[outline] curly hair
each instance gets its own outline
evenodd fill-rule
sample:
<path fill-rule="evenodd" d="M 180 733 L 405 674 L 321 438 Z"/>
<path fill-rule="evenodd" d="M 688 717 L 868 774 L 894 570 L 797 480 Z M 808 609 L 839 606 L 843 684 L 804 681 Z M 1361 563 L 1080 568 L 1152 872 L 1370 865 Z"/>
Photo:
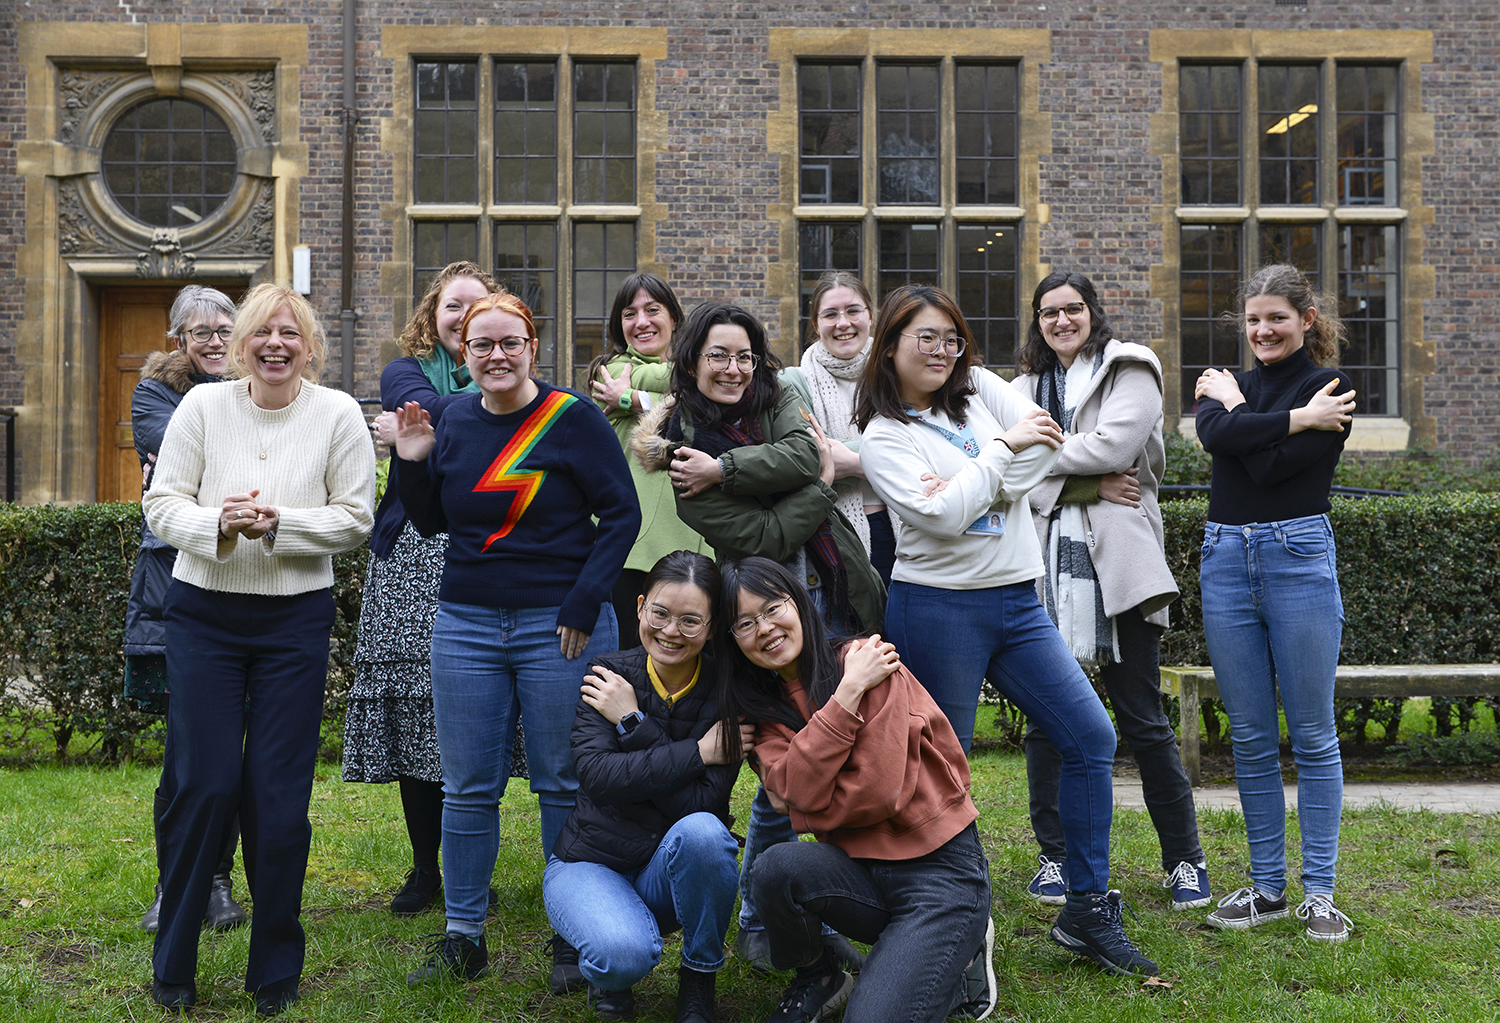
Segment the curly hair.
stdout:
<path fill-rule="evenodd" d="M 1245 303 L 1250 299 L 1261 296 L 1276 296 L 1286 299 L 1300 317 L 1310 309 L 1315 309 L 1315 318 L 1304 334 L 1304 344 L 1314 362 L 1320 366 L 1330 365 L 1336 360 L 1340 348 L 1348 343 L 1347 329 L 1339 318 L 1336 299 L 1331 295 L 1318 293 L 1301 270 L 1289 263 L 1264 265 L 1244 282 L 1236 297 L 1234 311 L 1223 314 L 1222 321 L 1237 331 L 1243 332 Z"/>
<path fill-rule="evenodd" d="M 438 302 L 445 287 L 455 279 L 469 277 L 481 283 L 491 294 L 502 293 L 506 290 L 494 280 L 493 276 L 471 261 L 457 261 L 449 264 L 437 273 L 413 312 L 397 342 L 402 354 L 420 359 L 430 356 L 439 342 L 436 320 Z"/>

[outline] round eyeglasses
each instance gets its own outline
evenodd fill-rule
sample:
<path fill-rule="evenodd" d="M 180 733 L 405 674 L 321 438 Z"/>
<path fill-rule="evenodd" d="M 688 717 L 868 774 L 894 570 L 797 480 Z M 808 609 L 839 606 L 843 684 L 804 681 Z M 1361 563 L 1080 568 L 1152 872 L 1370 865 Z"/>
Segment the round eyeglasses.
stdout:
<path fill-rule="evenodd" d="M 185 332 L 193 341 L 200 343 L 206 343 L 216 336 L 222 341 L 227 343 L 231 340 L 234 330 L 232 323 L 215 328 L 199 326 Z"/>
<path fill-rule="evenodd" d="M 497 345 L 505 355 L 512 356 L 521 354 L 529 344 L 532 339 L 518 336 L 508 336 L 498 339 L 493 339 L 481 337 L 464 340 L 464 346 L 468 354 L 481 358 L 487 357 L 493 352 Z"/>
<path fill-rule="evenodd" d="M 742 639 L 751 636 L 758 628 L 761 621 L 772 622 L 783 619 L 793 604 L 789 599 L 779 599 L 765 605 L 760 613 L 741 617 L 732 624 L 731 631 L 734 636 Z"/>
<path fill-rule="evenodd" d="M 1051 323 L 1056 321 L 1061 313 L 1065 313 L 1070 320 L 1075 320 L 1082 316 L 1087 310 L 1086 304 L 1081 302 L 1072 302 L 1059 307 L 1044 307 L 1039 310 L 1038 315 L 1043 322 Z"/>
<path fill-rule="evenodd" d="M 941 352 L 949 356 L 956 357 L 962 354 L 965 348 L 965 342 L 961 337 L 954 335 L 944 338 L 934 332 L 925 331 L 915 334 L 903 332 L 901 335 L 916 338 L 918 351 L 923 354 L 937 354 Z"/>
<path fill-rule="evenodd" d="M 695 614 L 674 615 L 661 605 L 649 604 L 642 609 L 645 619 L 652 628 L 664 629 L 675 620 L 680 635 L 692 639 L 701 633 L 706 624 L 705 619 Z"/>

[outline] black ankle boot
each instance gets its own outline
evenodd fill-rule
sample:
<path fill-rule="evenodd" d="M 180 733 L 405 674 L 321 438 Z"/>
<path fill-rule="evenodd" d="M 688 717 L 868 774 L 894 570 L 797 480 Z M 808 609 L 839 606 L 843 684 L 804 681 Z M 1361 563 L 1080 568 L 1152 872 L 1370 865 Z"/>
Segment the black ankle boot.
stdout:
<path fill-rule="evenodd" d="M 432 903 L 436 895 L 441 889 L 441 877 L 437 869 L 418 866 L 410 870 L 402 887 L 392 899 L 390 905 L 390 911 L 397 916 L 413 916 L 426 910 Z"/>
<path fill-rule="evenodd" d="M 156 933 L 159 928 L 159 922 L 163 893 L 162 885 L 158 883 L 155 887 L 154 898 L 141 920 L 139 925 L 142 930 L 148 933 Z"/>
<path fill-rule="evenodd" d="M 232 897 L 230 874 L 226 873 L 214 874 L 212 882 L 205 914 L 205 921 L 214 931 L 225 931 L 245 924 L 248 920 L 248 914 Z"/>
<path fill-rule="evenodd" d="M 716 973 L 702 972 L 686 967 L 679 967 L 679 984 L 676 1006 L 676 1023 L 716 1023 L 715 1000 Z"/>
<path fill-rule="evenodd" d="M 291 977 L 262 986 L 253 993 L 257 1015 L 264 1017 L 270 1017 L 278 1015 L 298 1000 L 299 977 Z"/>
<path fill-rule="evenodd" d="M 196 1002 L 196 987 L 194 981 L 183 984 L 168 984 L 153 976 L 151 996 L 155 1003 L 170 1010 L 181 1010 L 193 1007 Z"/>
<path fill-rule="evenodd" d="M 636 1006 L 633 991 L 630 987 L 615 991 L 605 990 L 589 982 L 587 986 L 587 1001 L 601 1019 L 613 1021 L 630 1021 L 636 1019 Z"/>

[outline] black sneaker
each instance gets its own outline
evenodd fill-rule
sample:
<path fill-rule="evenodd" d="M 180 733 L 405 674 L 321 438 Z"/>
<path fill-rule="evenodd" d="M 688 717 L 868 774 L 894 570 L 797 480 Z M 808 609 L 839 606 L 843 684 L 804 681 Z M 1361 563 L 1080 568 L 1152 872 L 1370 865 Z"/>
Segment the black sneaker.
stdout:
<path fill-rule="evenodd" d="M 1309 894 L 1304 901 L 1295 911 L 1296 917 L 1307 922 L 1306 936 L 1312 939 L 1330 942 L 1342 942 L 1348 938 L 1352 924 L 1350 918 L 1334 906 L 1331 894 L 1325 893 Z"/>
<path fill-rule="evenodd" d="M 579 967 L 579 951 L 555 932 L 544 946 L 552 957 L 553 965 L 549 979 L 549 988 L 554 995 L 561 995 L 585 989 L 587 983 Z"/>
<path fill-rule="evenodd" d="M 253 993 L 257 1016 L 272 1017 L 280 1014 L 298 1001 L 299 977 L 291 977 L 262 987 Z"/>
<path fill-rule="evenodd" d="M 1237 890 L 1221 899 L 1217 908 L 1207 916 L 1206 922 L 1213 927 L 1244 930 L 1275 920 L 1285 918 L 1289 915 L 1285 894 L 1274 897 L 1252 886 Z"/>
<path fill-rule="evenodd" d="M 485 975 L 488 969 L 485 937 L 481 934 L 477 941 L 454 931 L 443 934 L 429 935 L 428 957 L 423 966 L 408 975 L 407 982 L 409 986 L 415 986 L 443 976 L 449 976 L 466 981 L 476 980 Z"/>
<path fill-rule="evenodd" d="M 151 998 L 158 1005 L 170 1010 L 184 1011 L 196 1005 L 196 987 L 193 981 L 180 985 L 166 984 L 153 976 Z"/>
<path fill-rule="evenodd" d="M 397 916 L 414 916 L 429 908 L 437 894 L 441 889 L 441 876 L 438 871 L 415 866 L 407 875 L 402 887 L 390 901 L 390 911 Z"/>
<path fill-rule="evenodd" d="M 822 970 L 804 972 L 799 970 L 797 976 L 784 993 L 775 1011 L 766 1019 L 765 1023 L 814 1023 L 834 1017 L 847 1001 L 854 983 L 851 975 L 836 967 L 830 972 Z M 827 952 L 818 964 L 822 966 L 829 962 Z"/>
<path fill-rule="evenodd" d="M 997 979 L 993 968 L 994 923 L 992 918 L 987 921 L 983 943 L 965 970 L 963 976 L 965 1001 L 953 1010 L 949 1017 L 976 1021 L 985 1019 L 994 1011 L 997 998 Z"/>
<path fill-rule="evenodd" d="M 636 1006 L 632 988 L 615 991 L 605 990 L 591 983 L 587 983 L 587 1001 L 601 1019 L 623 1021 L 635 1020 L 636 1014 Z"/>
<path fill-rule="evenodd" d="M 1158 972 L 1157 964 L 1143 956 L 1133 945 L 1123 930 L 1121 894 L 1116 889 L 1106 893 L 1069 891 L 1066 904 L 1050 932 L 1051 940 L 1066 949 L 1091 960 L 1108 972 L 1124 976 L 1155 976 Z"/>

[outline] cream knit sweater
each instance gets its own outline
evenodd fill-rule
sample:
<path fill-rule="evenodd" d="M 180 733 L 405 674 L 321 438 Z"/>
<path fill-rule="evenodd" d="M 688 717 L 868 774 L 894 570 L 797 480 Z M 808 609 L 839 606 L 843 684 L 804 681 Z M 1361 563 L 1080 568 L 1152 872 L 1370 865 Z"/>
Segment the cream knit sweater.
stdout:
<path fill-rule="evenodd" d="M 375 481 L 373 446 L 358 404 L 347 394 L 304 381 L 298 397 L 284 409 L 269 411 L 253 405 L 245 378 L 225 385 L 191 389 L 173 415 L 162 444 L 152 485 L 143 499 L 143 511 L 153 533 L 179 550 L 173 573 L 177 579 L 211 591 L 287 596 L 329 587 L 334 580 L 330 555 L 358 547 L 372 531 Z M 275 540 L 219 539 L 219 515 L 226 495 L 259 489 L 258 504 L 276 506 L 279 516 Z"/>

